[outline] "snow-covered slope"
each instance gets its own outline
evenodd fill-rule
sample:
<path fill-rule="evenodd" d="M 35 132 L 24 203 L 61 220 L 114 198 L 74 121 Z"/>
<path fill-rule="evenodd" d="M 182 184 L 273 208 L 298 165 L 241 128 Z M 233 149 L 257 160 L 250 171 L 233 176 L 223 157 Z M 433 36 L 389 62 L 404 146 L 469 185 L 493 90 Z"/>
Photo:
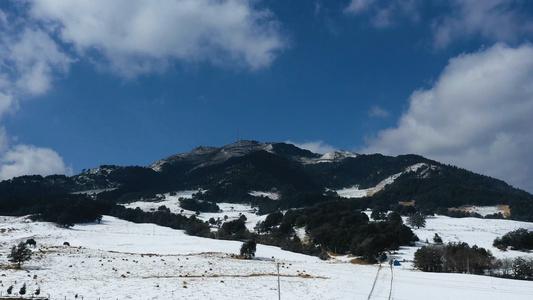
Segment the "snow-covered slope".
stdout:
<path fill-rule="evenodd" d="M 340 189 L 335 191 L 339 196 L 349 198 L 360 198 L 368 196 L 371 196 L 385 188 L 385 186 L 392 183 L 399 177 L 403 174 L 410 172 L 417 172 L 421 170 L 419 177 L 424 178 L 428 169 L 434 169 L 438 167 L 424 163 L 419 163 L 408 167 L 403 171 L 392 175 L 386 178 L 373 187 L 365 189 L 361 189 L 357 186 Z"/>
<path fill-rule="evenodd" d="M 148 167 L 158 172 L 162 170 L 163 165 L 183 161 L 187 161 L 196 164 L 196 168 L 221 163 L 231 158 L 243 156 L 254 151 L 265 150 L 263 151 L 272 152 L 272 143 L 261 143 L 254 141 L 241 140 L 239 141 L 220 148 L 212 147 L 198 147 L 187 153 L 174 155 L 156 162 Z"/>
<path fill-rule="evenodd" d="M 35 223 L 23 218 L 0 217 L 0 255 L 1 291 L 4 295 L 11 284 L 16 292 L 26 282 L 29 295 L 40 286 L 42 295 L 55 299 L 74 299 L 75 295 L 84 299 L 277 299 L 277 262 L 280 267 L 281 299 L 484 299 L 530 299 L 533 292 L 533 282 L 501 279 L 477 275 L 426 273 L 414 270 L 406 262 L 399 267 L 354 265 L 346 262 L 351 258 L 343 257 L 328 261 L 321 261 L 316 258 L 281 250 L 275 247 L 259 245 L 254 260 L 235 259 L 242 243 L 237 241 L 224 241 L 187 236 L 183 232 L 150 224 L 136 224 L 105 216 L 101 224 L 94 223 L 77 225 L 70 229 L 59 228 L 49 223 Z M 506 220 L 456 219 L 436 217 L 427 220 L 427 228 L 415 231 L 423 240 L 433 236 L 436 231 L 447 241 L 459 240 L 489 248 L 498 257 L 533 255 L 511 251 L 499 253 L 489 244 L 497 236 L 520 227 L 533 229 L 531 223 L 515 222 Z M 34 258 L 19 270 L 7 267 L 6 256 L 10 246 L 31 237 L 39 243 L 34 251 Z M 397 258 L 410 260 L 417 247 L 410 247 L 399 250 Z M 71 246 L 62 246 L 66 240 Z"/>

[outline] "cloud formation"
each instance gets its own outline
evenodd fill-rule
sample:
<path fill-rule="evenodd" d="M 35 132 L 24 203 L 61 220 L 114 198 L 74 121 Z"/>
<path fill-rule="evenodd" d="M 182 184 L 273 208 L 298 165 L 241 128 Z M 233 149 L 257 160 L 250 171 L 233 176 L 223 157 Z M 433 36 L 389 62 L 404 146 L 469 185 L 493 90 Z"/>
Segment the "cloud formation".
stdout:
<path fill-rule="evenodd" d="M 514 186 L 533 192 L 533 171 L 530 167 L 533 163 L 533 158 L 529 152 L 533 147 L 533 52 L 533 45 L 527 44 L 514 48 L 499 43 L 491 47 L 472 54 L 464 54 L 450 60 L 438 79 L 430 89 L 414 91 L 409 100 L 410 104 L 408 111 L 402 115 L 396 128 L 380 131 L 375 138 L 368 140 L 368 146 L 361 152 L 370 153 L 377 152 L 392 155 L 412 153 L 423 155 L 436 160 L 460 166 L 481 173 L 505 180 Z"/>
<path fill-rule="evenodd" d="M 0 18 L 0 76 L 0 121 L 5 115 L 15 113 L 20 107 L 19 102 L 35 96 L 42 95 L 50 90 L 54 79 L 58 76 L 68 73 L 70 65 L 73 61 L 69 56 L 60 50 L 49 34 L 37 28 L 17 28 L 16 24 L 11 24 L 7 14 L 1 11 Z M 10 179 L 14 176 L 29 174 L 35 174 L 48 175 L 57 173 L 66 174 L 72 173 L 71 168 L 67 167 L 60 156 L 54 151 L 48 148 L 40 148 L 35 146 L 22 144 L 12 145 L 5 127 L 0 126 L 0 180 Z"/>
<path fill-rule="evenodd" d="M 414 22 L 418 21 L 420 17 L 419 12 L 420 0 L 385 1 L 375 0 L 352 0 L 344 10 L 344 13 L 358 15 L 365 15 L 369 16 L 372 26 L 379 28 L 385 28 L 390 27 L 397 23 L 401 19 L 406 18 Z"/>
<path fill-rule="evenodd" d="M 434 1 L 424 3 L 419 0 L 387 1 L 381 0 L 352 0 L 343 11 L 348 14 L 368 17 L 375 28 L 387 28 L 395 25 L 404 18 L 416 23 L 422 18 L 424 5 L 428 6 L 435 10 L 439 11 L 439 15 L 430 20 L 433 44 L 436 49 L 445 48 L 455 40 L 470 38 L 479 36 L 492 42 L 501 42 L 514 43 L 518 41 L 521 36 L 533 34 L 533 21 L 521 8 L 528 4 L 523 0 L 494 0 L 474 1 L 454 0 L 442 2 Z"/>
<path fill-rule="evenodd" d="M 28 0 L 18 7 L 23 14 L 15 16 L 0 9 L 0 119 L 6 115 L 14 113 L 20 108 L 20 102 L 45 94 L 50 91 L 56 78 L 68 74 L 71 65 L 78 60 L 87 60 L 104 70 L 112 72 L 124 78 L 134 78 L 142 74 L 164 71 L 168 67 L 177 63 L 209 63 L 216 66 L 250 70 L 256 70 L 270 65 L 280 51 L 287 47 L 287 42 L 281 33 L 280 24 L 269 10 L 257 8 L 255 1 L 239 0 L 216 1 L 204 0 L 175 0 L 171 1 L 125 0 L 108 1 L 102 0 Z M 13 144 L 4 126 L 0 126 L 0 180 L 27 174 L 35 174 L 72 173 L 72 169 L 65 164 L 59 154 L 51 149 L 21 144 Z"/>
<path fill-rule="evenodd" d="M 50 28 L 57 30 L 62 41 L 73 45 L 79 55 L 92 55 L 95 50 L 98 54 L 92 58 L 124 77 L 134 77 L 140 74 L 158 71 L 165 68 L 175 60 L 187 62 L 207 62 L 219 66 L 244 68 L 253 70 L 269 66 L 275 58 L 278 52 L 286 48 L 286 42 L 280 31 L 280 25 L 269 10 L 254 8 L 254 1 L 238 0 L 217 1 L 203 0 L 158 1 L 142 0 L 83 0 L 79 1 L 61 0 L 31 0 L 31 17 L 37 20 L 46 22 Z"/>
<path fill-rule="evenodd" d="M 368 115 L 371 117 L 385 118 L 389 116 L 390 114 L 390 113 L 379 106 L 374 106 L 369 110 Z"/>
<path fill-rule="evenodd" d="M 525 5 L 525 1 L 515 0 L 494 0 L 472 1 L 455 0 L 451 2 L 451 12 L 440 19 L 434 21 L 433 29 L 434 33 L 434 44 L 436 48 L 443 48 L 449 45 L 454 39 L 458 39 L 470 37 L 478 35 L 491 41 L 510 42 L 516 42 L 519 37 L 524 34 L 533 34 L 533 21 L 528 15 L 521 12 L 521 5 Z"/>
<path fill-rule="evenodd" d="M 0 180 L 4 180 L 23 175 L 32 174 L 48 175 L 55 174 L 72 174 L 72 169 L 65 166 L 62 158 L 54 151 L 48 148 L 43 148 L 27 145 L 16 145 L 1 156 L 0 163 Z"/>
<path fill-rule="evenodd" d="M 308 150 L 314 153 L 324 154 L 336 151 L 339 150 L 334 147 L 330 145 L 326 144 L 322 141 L 318 141 L 302 143 L 296 143 L 289 140 L 290 141 L 286 141 L 286 143 L 295 145 L 297 147 Z"/>

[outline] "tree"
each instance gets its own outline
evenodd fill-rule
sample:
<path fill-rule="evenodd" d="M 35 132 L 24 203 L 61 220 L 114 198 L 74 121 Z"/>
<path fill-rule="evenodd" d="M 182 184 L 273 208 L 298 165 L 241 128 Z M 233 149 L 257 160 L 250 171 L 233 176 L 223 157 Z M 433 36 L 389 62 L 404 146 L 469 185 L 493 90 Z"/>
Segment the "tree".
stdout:
<path fill-rule="evenodd" d="M 425 272 L 441 272 L 443 269 L 443 262 L 444 252 L 442 247 L 436 247 L 424 246 L 415 252 L 414 259 L 414 267 L 419 269 Z"/>
<path fill-rule="evenodd" d="M 20 268 L 22 263 L 31 259 L 32 252 L 23 241 L 16 246 L 12 246 L 11 252 L 8 256 L 9 261 L 15 263 L 17 263 L 19 268 Z"/>
<path fill-rule="evenodd" d="M 26 284 L 25 282 L 19 291 L 19 294 L 22 295 L 26 294 Z"/>
<path fill-rule="evenodd" d="M 371 214 L 371 218 L 377 221 L 377 220 L 381 220 L 386 218 L 386 213 L 387 209 L 385 207 L 377 206 L 375 207 L 374 207 Z"/>
<path fill-rule="evenodd" d="M 256 248 L 256 241 L 253 239 L 243 243 L 240 250 L 240 254 L 246 259 L 250 259 L 254 257 L 255 256 Z"/>
<path fill-rule="evenodd" d="M 395 211 L 391 211 L 387 216 L 388 221 L 393 223 L 395 224 L 402 225 L 403 223 L 402 217 L 401 217 L 400 213 L 399 213 Z"/>
<path fill-rule="evenodd" d="M 8 287 L 7 291 L 8 295 L 11 295 L 12 293 L 13 287 L 14 289 L 13 285 L 12 285 Z"/>
<path fill-rule="evenodd" d="M 436 233 L 435 232 L 435 236 L 433 238 L 434 243 L 437 244 L 442 244 L 443 242 L 442 238 Z"/>
<path fill-rule="evenodd" d="M 426 217 L 423 215 L 419 213 L 417 213 L 407 218 L 407 224 L 412 227 L 418 227 L 416 228 L 425 227 L 426 225 Z"/>

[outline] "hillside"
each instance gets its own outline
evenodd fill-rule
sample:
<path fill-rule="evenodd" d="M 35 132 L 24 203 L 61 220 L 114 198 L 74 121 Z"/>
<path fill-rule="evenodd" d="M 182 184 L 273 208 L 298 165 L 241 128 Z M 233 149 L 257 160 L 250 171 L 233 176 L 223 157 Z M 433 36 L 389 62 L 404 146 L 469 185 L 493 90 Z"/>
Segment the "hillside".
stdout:
<path fill-rule="evenodd" d="M 255 260 L 236 259 L 241 243 L 236 241 L 224 241 L 187 236 L 183 232 L 150 224 L 135 224 L 104 215 L 102 222 L 81 224 L 69 229 L 59 228 L 51 223 L 29 222 L 26 218 L 0 217 L 0 229 L 2 233 L 0 253 L 5 259 L 9 246 L 33 237 L 37 242 L 34 258 L 19 270 L 6 267 L 4 259 L 0 260 L 2 279 L 1 291 L 4 296 L 9 285 L 13 285 L 16 292 L 26 282 L 30 294 L 39 286 L 42 295 L 55 299 L 73 299 L 75 295 L 84 299 L 277 299 L 277 264 L 280 263 L 280 283 L 282 299 L 413 299 L 529 299 L 533 291 L 533 282 L 464 274 L 426 273 L 413 270 L 409 262 L 417 247 L 404 247 L 392 257 L 407 261 L 391 269 L 386 265 L 359 265 L 348 263 L 350 257 L 338 256 L 328 261 L 322 261 L 317 258 L 281 250 L 276 247 L 258 245 Z M 530 223 L 501 220 L 462 219 L 461 221 L 446 217 L 429 218 L 427 228 L 414 231 L 423 238 L 438 232 L 448 241 L 463 241 L 488 247 L 499 258 L 532 255 L 513 251 L 503 252 L 489 246 L 492 240 L 508 231 L 521 227 L 533 229 Z M 63 242 L 69 242 L 71 246 L 63 246 Z"/>
<path fill-rule="evenodd" d="M 502 181 L 427 159 L 417 155 L 384 156 L 379 154 L 362 155 L 347 151 L 339 151 L 322 155 L 284 143 L 264 143 L 242 140 L 222 147 L 199 147 L 187 153 L 177 154 L 153 163 L 149 167 L 107 165 L 85 171 L 71 177 L 57 175 L 44 177 L 38 176 L 24 176 L 0 182 L 0 202 L 5 203 L 0 209 L 0 213 L 15 214 L 22 208 L 33 204 L 35 196 L 44 199 L 61 197 L 72 198 L 67 194 L 85 192 L 107 203 L 128 202 L 143 199 L 155 199 L 157 194 L 188 190 L 204 190 L 197 200 L 219 202 L 252 203 L 262 214 L 284 209 L 309 206 L 316 203 L 310 195 L 327 194 L 330 200 L 334 197 L 360 198 L 361 209 L 379 207 L 398 210 L 398 202 L 413 202 L 416 209 L 425 213 L 447 213 L 448 209 L 465 205 L 510 205 L 511 218 L 521 220 L 533 220 L 533 195 L 514 188 Z M 258 194 L 252 195 L 253 190 L 264 194 L 275 193 L 279 201 L 273 201 Z"/>

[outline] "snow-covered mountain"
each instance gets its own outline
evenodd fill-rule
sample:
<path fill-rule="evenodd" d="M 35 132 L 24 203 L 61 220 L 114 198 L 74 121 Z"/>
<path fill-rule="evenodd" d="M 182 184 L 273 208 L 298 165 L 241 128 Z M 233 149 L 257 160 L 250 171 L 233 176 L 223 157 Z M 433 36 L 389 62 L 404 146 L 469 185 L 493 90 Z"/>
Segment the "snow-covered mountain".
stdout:
<path fill-rule="evenodd" d="M 299 205 L 295 199 L 302 194 L 314 194 L 335 193 L 339 196 L 353 198 L 372 197 L 370 205 L 394 205 L 400 202 L 416 202 L 419 208 L 434 211 L 439 208 L 458 207 L 462 205 L 515 205 L 517 214 L 533 215 L 532 195 L 512 187 L 502 181 L 430 160 L 418 155 L 383 156 L 379 154 L 363 155 L 348 151 L 337 151 L 325 154 L 319 154 L 285 143 L 263 143 L 256 141 L 241 140 L 222 147 L 201 146 L 186 153 L 177 154 L 157 161 L 147 167 L 100 166 L 70 177 L 62 176 L 24 176 L 0 183 L 0 196 L 9 197 L 67 193 L 86 191 L 94 193 L 116 189 L 108 200 L 123 197 L 149 197 L 155 193 L 165 193 L 173 191 L 202 189 L 208 191 L 203 197 L 212 201 L 248 202 L 264 194 L 275 195 L 280 207 Z M 288 205 L 287 198 L 296 201 Z M 524 205 L 532 209 L 523 209 Z"/>
<path fill-rule="evenodd" d="M 298 148 L 294 145 L 281 143 L 262 143 L 255 141 L 241 140 L 236 142 L 219 148 L 202 146 L 194 149 L 190 152 L 171 156 L 158 161 L 148 167 L 158 172 L 162 171 L 164 166 L 182 162 L 187 162 L 195 165 L 194 168 L 198 168 L 211 165 L 220 164 L 232 158 L 241 157 L 257 151 L 264 151 L 273 154 L 283 156 L 291 160 L 306 164 L 330 162 L 339 162 L 346 158 L 352 158 L 357 157 L 356 153 L 349 151 L 336 151 L 322 155 Z"/>

